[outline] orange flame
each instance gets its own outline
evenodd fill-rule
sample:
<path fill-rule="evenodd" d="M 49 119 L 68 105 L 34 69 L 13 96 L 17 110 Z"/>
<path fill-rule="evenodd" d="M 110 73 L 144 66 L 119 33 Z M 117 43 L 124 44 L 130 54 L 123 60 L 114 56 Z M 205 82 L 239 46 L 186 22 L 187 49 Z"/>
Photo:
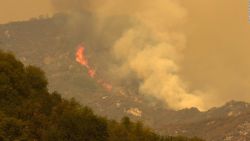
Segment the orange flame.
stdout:
<path fill-rule="evenodd" d="M 90 67 L 87 59 L 85 55 L 85 49 L 83 45 L 81 45 L 83 44 L 79 45 L 79 48 L 76 53 L 76 61 L 80 64 L 87 68 L 89 76 L 93 78 L 94 78 L 96 74 L 94 69 Z"/>
<path fill-rule="evenodd" d="M 87 68 L 89 68 L 88 61 L 85 56 L 84 53 L 85 55 L 85 48 L 83 47 L 81 47 L 81 44 L 76 54 L 76 61 Z"/>
<path fill-rule="evenodd" d="M 96 78 L 96 72 L 91 66 L 90 68 L 89 62 L 86 56 L 85 55 L 85 48 L 83 44 L 80 44 L 78 47 L 78 49 L 76 53 L 76 61 L 83 66 L 88 70 L 88 75 L 92 78 Z M 108 91 L 112 91 L 113 87 L 112 85 L 108 83 L 101 79 L 98 79 L 97 83 L 98 83 L 104 88 Z"/>

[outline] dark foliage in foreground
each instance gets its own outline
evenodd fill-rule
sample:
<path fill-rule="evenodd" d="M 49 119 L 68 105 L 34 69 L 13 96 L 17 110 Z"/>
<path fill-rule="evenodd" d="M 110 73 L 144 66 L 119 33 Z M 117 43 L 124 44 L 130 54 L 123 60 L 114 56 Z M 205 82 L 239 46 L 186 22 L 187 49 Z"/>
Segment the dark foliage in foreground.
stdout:
<path fill-rule="evenodd" d="M 125 117 L 119 122 L 108 120 L 102 117 L 96 116 L 91 109 L 87 107 L 83 107 L 73 100 L 68 100 L 62 99 L 60 95 L 57 92 L 49 93 L 47 87 L 48 82 L 43 71 L 36 67 L 32 66 L 25 66 L 12 55 L 0 51 L 0 141 L 202 141 L 197 138 L 190 139 L 183 137 L 164 137 L 158 135 L 148 128 L 144 127 L 143 123 L 139 122 L 131 122 L 129 118 Z"/>

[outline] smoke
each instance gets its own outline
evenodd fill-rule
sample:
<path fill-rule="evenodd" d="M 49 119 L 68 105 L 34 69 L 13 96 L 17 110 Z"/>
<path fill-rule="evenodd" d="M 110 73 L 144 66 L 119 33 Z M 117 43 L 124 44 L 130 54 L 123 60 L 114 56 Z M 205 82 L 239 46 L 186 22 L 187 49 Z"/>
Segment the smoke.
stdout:
<path fill-rule="evenodd" d="M 212 91 L 212 92 L 203 96 L 206 101 L 206 105 L 209 107 L 222 105 L 226 102 L 231 100 L 244 101 L 250 102 L 250 97 L 249 93 L 250 89 L 250 58 L 249 54 L 250 50 L 249 46 L 250 42 L 249 38 L 250 36 L 250 28 L 248 20 L 248 1 L 246 0 L 239 1 L 231 0 L 189 0 L 187 1 L 183 1 L 183 6 L 188 9 L 188 19 L 183 28 L 187 39 L 187 47 L 183 52 L 185 60 L 184 58 L 179 65 L 183 67 L 182 68 L 179 73 L 182 79 L 186 80 L 189 84 L 189 89 L 198 89 L 204 91 Z"/>
<path fill-rule="evenodd" d="M 180 5 L 177 0 L 114 0 L 107 0 L 103 1 L 99 0 L 52 0 L 52 3 L 57 11 L 61 12 L 76 13 L 82 12 L 91 14 L 95 18 L 94 26 L 96 34 L 105 35 L 103 32 L 109 32 L 108 36 L 102 36 L 110 47 L 110 50 L 114 56 L 118 63 L 113 67 L 110 70 L 113 76 L 122 79 L 127 78 L 133 73 L 139 81 L 140 79 L 139 90 L 141 94 L 152 95 L 161 100 L 164 100 L 170 108 L 179 109 L 190 107 L 196 107 L 200 109 L 204 109 L 204 103 L 202 98 L 198 92 L 191 92 L 183 80 L 179 77 L 178 73 L 180 69 L 177 62 L 181 60 L 181 53 L 185 46 L 185 37 L 182 32 L 179 31 L 179 26 L 181 26 L 185 20 L 187 13 Z M 113 24 L 106 29 L 108 23 L 112 23 L 112 21 L 121 21 L 117 24 Z M 111 33 L 115 32 L 116 37 Z M 84 21 L 88 23 L 92 21 Z M 121 22 L 125 22 L 122 25 Z"/>

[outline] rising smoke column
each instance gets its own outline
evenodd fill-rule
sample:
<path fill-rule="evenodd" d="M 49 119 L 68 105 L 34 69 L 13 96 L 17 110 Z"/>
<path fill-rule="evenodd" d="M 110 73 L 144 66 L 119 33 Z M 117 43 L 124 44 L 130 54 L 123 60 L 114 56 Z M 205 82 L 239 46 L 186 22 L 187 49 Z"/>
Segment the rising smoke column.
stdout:
<path fill-rule="evenodd" d="M 57 9 L 63 9 L 66 11 L 82 11 L 90 13 L 95 16 L 96 22 L 96 26 L 97 32 L 103 33 L 105 31 L 105 24 L 113 18 L 117 18 L 126 17 L 129 22 L 127 27 L 119 37 L 114 42 L 112 47 L 110 47 L 115 57 L 119 62 L 117 67 L 111 69 L 112 76 L 115 77 L 115 75 L 125 78 L 129 76 L 131 73 L 136 74 L 136 76 L 141 82 L 139 87 L 140 93 L 154 96 L 165 101 L 170 108 L 177 109 L 192 107 L 197 107 L 202 109 L 204 104 L 203 100 L 198 93 L 189 91 L 185 83 L 180 78 L 178 74 L 179 69 L 180 69 L 177 63 L 181 57 L 180 53 L 185 46 L 185 37 L 182 33 L 178 31 L 178 26 L 182 24 L 187 12 L 178 4 L 178 0 L 114 0 L 107 0 L 103 1 L 97 0 L 53 0 L 54 5 L 58 4 Z M 109 26 L 109 30 L 115 30 L 114 26 Z"/>

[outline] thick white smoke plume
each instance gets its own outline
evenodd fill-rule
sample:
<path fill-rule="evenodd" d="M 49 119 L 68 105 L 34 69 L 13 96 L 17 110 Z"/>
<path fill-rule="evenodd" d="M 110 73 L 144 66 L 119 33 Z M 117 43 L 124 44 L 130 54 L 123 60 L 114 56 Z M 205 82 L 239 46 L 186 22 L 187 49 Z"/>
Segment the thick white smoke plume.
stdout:
<path fill-rule="evenodd" d="M 197 107 L 202 110 L 204 105 L 202 98 L 196 92 L 190 92 L 185 84 L 178 75 L 179 67 L 177 63 L 181 56 L 181 52 L 185 46 L 185 37 L 182 33 L 178 31 L 178 26 L 182 24 L 186 16 L 186 11 L 178 4 L 178 0 L 99 0 L 52 0 L 58 10 L 75 11 L 85 11 L 94 15 L 97 20 L 96 25 L 97 31 L 103 28 L 104 23 L 117 17 L 126 17 L 128 24 L 126 28 L 121 35 L 112 45 L 112 50 L 116 59 L 120 61 L 120 65 L 112 72 L 116 72 L 121 77 L 126 77 L 132 73 L 136 74 L 141 83 L 139 87 L 140 93 L 154 96 L 165 101 L 170 108 L 177 109 L 192 107 Z"/>

